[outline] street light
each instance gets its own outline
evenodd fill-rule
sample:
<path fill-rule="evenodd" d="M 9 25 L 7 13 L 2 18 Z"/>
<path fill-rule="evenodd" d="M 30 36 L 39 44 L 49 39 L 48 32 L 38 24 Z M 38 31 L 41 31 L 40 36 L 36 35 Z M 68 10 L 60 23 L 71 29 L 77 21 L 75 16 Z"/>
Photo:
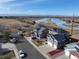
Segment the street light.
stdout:
<path fill-rule="evenodd" d="M 73 31 L 74 23 L 74 12 L 73 15 L 71 22 L 71 35 L 73 35 Z"/>

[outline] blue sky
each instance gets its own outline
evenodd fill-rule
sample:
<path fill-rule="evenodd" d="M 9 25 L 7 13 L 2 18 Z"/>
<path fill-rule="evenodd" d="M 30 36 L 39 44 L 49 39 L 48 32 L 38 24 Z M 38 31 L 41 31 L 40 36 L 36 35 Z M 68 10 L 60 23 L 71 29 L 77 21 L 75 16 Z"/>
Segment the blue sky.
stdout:
<path fill-rule="evenodd" d="M 0 15 L 65 15 L 69 16 L 67 15 L 72 16 L 73 15 L 73 11 L 77 17 L 78 15 L 79 17 L 79 0 L 1 0 L 0 3 Z"/>

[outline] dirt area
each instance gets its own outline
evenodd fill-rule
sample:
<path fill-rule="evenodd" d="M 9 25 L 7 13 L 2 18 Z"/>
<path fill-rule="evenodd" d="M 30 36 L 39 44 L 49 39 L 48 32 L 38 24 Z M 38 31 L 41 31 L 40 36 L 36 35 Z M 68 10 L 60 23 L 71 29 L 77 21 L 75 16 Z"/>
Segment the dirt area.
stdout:
<path fill-rule="evenodd" d="M 0 59 L 10 59 L 15 58 L 15 55 L 13 51 L 10 52 L 4 55 L 0 55 Z"/>
<path fill-rule="evenodd" d="M 47 40 L 45 39 L 39 39 L 41 40 L 37 39 L 32 40 L 32 42 L 37 46 L 41 46 L 45 44 L 47 44 Z"/>
<path fill-rule="evenodd" d="M 13 19 L 0 19 L 0 24 L 3 25 L 11 25 L 9 26 L 16 25 L 20 25 L 18 24 L 22 25 L 25 24 L 17 20 Z"/>
<path fill-rule="evenodd" d="M 21 30 L 28 31 L 28 30 L 31 31 L 31 29 L 35 28 L 34 27 L 32 23 L 33 22 L 26 19 L 28 21 L 24 22 L 23 22 L 17 19 L 0 19 L 0 26 L 1 30 L 4 30 L 7 26 L 7 29 L 11 29 L 9 30 L 15 29 L 16 30 L 17 29 L 23 31 Z M 21 18 L 21 20 L 22 20 L 22 19 Z"/>
<path fill-rule="evenodd" d="M 31 30 L 37 27 L 36 23 L 35 26 L 33 23 L 34 19 L 23 19 L 25 20 L 21 19 L 22 20 L 16 19 L 0 19 L 0 25 L 8 26 L 11 28 L 9 29 L 13 29 L 13 27 L 16 31 L 17 28 L 23 28 L 24 27 L 23 31 L 24 30 L 27 32 L 23 33 L 27 36 L 30 36 L 28 35 Z M 50 22 L 45 26 L 50 28 L 53 27 L 57 27 L 58 28 L 55 24 L 51 24 Z M 73 34 L 79 34 L 79 30 L 73 30 Z M 71 29 L 66 29 L 66 31 L 71 32 Z M 1 27 L 2 26 L 0 26 L 0 27 Z M 28 30 L 29 30 L 29 31 L 28 32 Z"/>
<path fill-rule="evenodd" d="M 72 35 L 79 34 L 79 30 L 77 30 L 73 29 Z M 67 31 L 71 34 L 71 29 L 64 29 Z"/>
<path fill-rule="evenodd" d="M 29 37 L 31 36 L 31 32 L 27 32 L 23 33 L 24 36 Z"/>

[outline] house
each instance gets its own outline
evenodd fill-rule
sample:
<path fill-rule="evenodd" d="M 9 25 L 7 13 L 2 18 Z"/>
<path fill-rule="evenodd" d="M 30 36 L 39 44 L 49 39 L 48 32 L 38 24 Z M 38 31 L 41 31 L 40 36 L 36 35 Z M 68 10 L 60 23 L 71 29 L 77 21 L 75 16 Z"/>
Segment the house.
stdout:
<path fill-rule="evenodd" d="M 54 33 L 56 34 L 48 34 L 47 39 L 48 43 L 51 47 L 58 48 L 62 48 L 66 45 L 64 44 L 68 44 L 66 43 L 70 41 L 69 40 L 68 37 L 67 39 L 65 35 L 61 34 L 60 34 Z"/>
<path fill-rule="evenodd" d="M 14 29 L 12 29 L 9 36 L 10 40 L 10 42 L 14 42 L 18 41 L 18 39 L 22 38 L 21 34 L 22 32 L 18 30 Z"/>
<path fill-rule="evenodd" d="M 52 28 L 50 29 L 49 30 L 49 34 L 52 33 L 53 35 L 58 34 L 60 34 L 61 36 L 61 34 L 65 36 L 66 39 L 70 39 L 70 35 L 69 32 L 66 31 L 66 30 L 59 28 Z"/>
<path fill-rule="evenodd" d="M 58 34 L 55 35 L 49 34 L 47 38 L 48 38 L 48 44 L 55 48 L 60 48 L 64 47 L 67 41 L 69 41 L 69 40 L 65 38 L 65 36 L 61 34 L 62 35 Z"/>
<path fill-rule="evenodd" d="M 10 36 L 15 37 L 21 36 L 20 35 L 22 32 L 16 29 L 11 29 L 10 34 Z"/>
<path fill-rule="evenodd" d="M 76 59 L 77 57 L 79 59 L 78 55 L 79 57 L 79 42 L 75 42 L 73 43 L 67 44 L 65 48 L 64 46 L 64 51 L 66 56 L 70 57 L 70 59 L 75 59 L 73 58 L 74 56 L 75 58 Z"/>
<path fill-rule="evenodd" d="M 39 27 L 33 30 L 33 34 L 38 38 L 40 39 L 41 38 L 46 38 L 48 33 L 48 29 L 43 27 Z"/>
<path fill-rule="evenodd" d="M 69 35 L 69 33 L 62 29 L 54 28 L 53 29 L 49 29 L 49 34 L 47 36 L 47 40 L 49 45 L 55 48 L 60 48 L 64 46 L 66 46 L 64 45 L 70 42 Z"/>

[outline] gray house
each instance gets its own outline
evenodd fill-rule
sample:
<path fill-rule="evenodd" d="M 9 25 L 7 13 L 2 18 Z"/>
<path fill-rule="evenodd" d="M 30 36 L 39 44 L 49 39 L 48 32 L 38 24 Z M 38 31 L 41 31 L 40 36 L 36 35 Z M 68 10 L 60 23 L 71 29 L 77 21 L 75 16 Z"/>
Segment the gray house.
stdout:
<path fill-rule="evenodd" d="M 33 34 L 38 38 L 40 39 L 41 38 L 47 38 L 48 31 L 49 30 L 43 27 L 38 27 L 40 28 L 37 28 L 33 30 Z"/>

